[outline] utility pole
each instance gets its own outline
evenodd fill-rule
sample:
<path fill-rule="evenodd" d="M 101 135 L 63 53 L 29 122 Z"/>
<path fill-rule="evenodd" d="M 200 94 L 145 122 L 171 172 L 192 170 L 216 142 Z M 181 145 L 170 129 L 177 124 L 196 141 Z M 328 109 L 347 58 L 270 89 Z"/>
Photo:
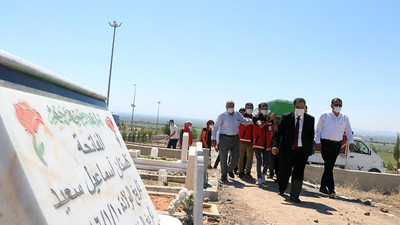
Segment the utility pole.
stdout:
<path fill-rule="evenodd" d="M 157 117 L 156 130 L 158 130 L 159 116 L 160 103 L 162 102 L 158 101 L 158 110 Z"/>
<path fill-rule="evenodd" d="M 111 54 L 111 60 L 110 64 L 109 79 L 108 83 L 107 100 L 107 109 L 109 106 L 109 96 L 110 92 L 111 76 L 112 70 L 113 56 L 114 46 L 115 38 L 116 28 L 118 28 L 120 27 L 122 23 L 121 23 L 118 25 L 114 20 L 112 25 L 110 22 L 108 22 L 110 26 L 114 28 L 113 37 L 112 47 Z"/>
<path fill-rule="evenodd" d="M 134 84 L 134 93 L 133 104 L 131 105 L 132 109 L 132 113 L 131 120 L 130 129 L 132 133 L 133 130 L 133 123 L 134 111 L 135 105 L 136 89 L 136 84 Z"/>

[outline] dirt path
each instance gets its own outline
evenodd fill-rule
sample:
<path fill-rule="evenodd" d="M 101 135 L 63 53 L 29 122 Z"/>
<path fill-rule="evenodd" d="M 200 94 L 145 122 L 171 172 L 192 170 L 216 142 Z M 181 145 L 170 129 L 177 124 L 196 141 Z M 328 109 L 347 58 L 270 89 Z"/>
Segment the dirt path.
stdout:
<path fill-rule="evenodd" d="M 289 191 L 288 189 L 283 197 L 277 194 L 279 185 L 269 178 L 267 181 L 267 185 L 257 186 L 254 179 L 244 179 L 236 177 L 233 179 L 228 178 L 228 183 L 220 185 L 218 206 L 221 216 L 219 223 L 205 222 L 205 224 L 283 224 L 297 225 L 295 224 L 330 224 L 334 225 L 343 224 L 377 224 L 381 225 L 392 224 L 400 224 L 400 213 L 398 208 L 388 208 L 389 212 L 385 213 L 381 211 L 381 207 L 371 206 L 364 205 L 361 201 L 351 198 L 351 196 L 346 197 L 342 196 L 335 199 L 331 199 L 324 195 L 319 193 L 313 185 L 306 183 L 303 188 L 300 198 L 303 202 L 300 204 L 292 203 L 289 199 Z M 219 176 L 219 170 L 213 169 L 214 176 Z M 256 177 L 254 172 L 253 177 Z"/>

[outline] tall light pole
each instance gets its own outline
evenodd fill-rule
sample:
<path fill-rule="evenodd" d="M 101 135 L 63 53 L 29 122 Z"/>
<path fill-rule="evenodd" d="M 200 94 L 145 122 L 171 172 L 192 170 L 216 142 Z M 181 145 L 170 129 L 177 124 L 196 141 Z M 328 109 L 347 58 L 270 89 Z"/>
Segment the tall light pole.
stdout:
<path fill-rule="evenodd" d="M 122 23 L 119 24 L 119 26 L 116 22 L 117 21 L 113 21 L 113 24 L 109 23 L 111 22 L 108 22 L 110 26 L 114 28 L 113 38 L 111 54 L 111 60 L 110 64 L 109 79 L 108 83 L 107 100 L 107 108 L 109 105 L 109 96 L 110 92 L 111 76 L 112 70 L 113 56 L 114 46 L 115 38 L 116 28 L 118 28 L 120 27 Z"/>
<path fill-rule="evenodd" d="M 158 130 L 159 114 L 160 104 L 162 102 L 158 101 L 158 110 L 157 117 L 156 130 Z"/>
<path fill-rule="evenodd" d="M 132 110 L 131 123 L 130 128 L 132 133 L 133 127 L 133 121 L 134 111 L 135 105 L 136 89 L 136 84 L 134 84 L 134 96 L 132 106 L 131 104 Z"/>

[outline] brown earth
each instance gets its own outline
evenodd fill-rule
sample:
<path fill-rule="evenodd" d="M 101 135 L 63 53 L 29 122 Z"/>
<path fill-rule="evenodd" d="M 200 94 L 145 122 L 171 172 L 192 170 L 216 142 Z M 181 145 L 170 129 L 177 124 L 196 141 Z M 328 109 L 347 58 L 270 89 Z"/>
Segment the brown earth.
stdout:
<path fill-rule="evenodd" d="M 351 225 L 355 224 L 376 225 L 391 225 L 400 224 L 400 195 L 399 190 L 395 193 L 384 193 L 374 190 L 367 192 L 361 191 L 351 184 L 336 187 L 338 197 L 335 199 L 330 199 L 325 195 L 318 192 L 318 187 L 305 182 L 300 198 L 303 202 L 299 204 L 291 202 L 289 198 L 289 188 L 283 197 L 278 195 L 278 184 L 271 179 L 267 179 L 267 184 L 261 186 L 255 185 L 255 179 L 243 179 L 236 176 L 234 179 L 228 178 L 228 182 L 219 186 L 219 201 L 213 203 L 217 205 L 221 218 L 208 217 L 204 217 L 203 224 L 212 225 L 251 225 L 268 224 L 279 225 L 283 224 L 287 225 L 306 224 L 330 224 L 335 225 L 340 224 Z M 220 178 L 219 166 L 218 169 L 209 170 L 209 177 Z M 167 143 L 160 140 L 153 144 L 163 145 Z M 255 167 L 254 163 L 253 168 L 252 176 L 256 178 Z M 371 205 L 365 205 L 366 200 L 371 200 Z M 213 160 L 216 156 L 215 151 L 213 151 Z"/>
<path fill-rule="evenodd" d="M 304 183 L 302 193 L 300 197 L 303 203 L 299 204 L 290 202 L 288 190 L 283 197 L 277 194 L 278 190 L 278 184 L 271 179 L 267 179 L 267 185 L 257 186 L 254 179 L 244 179 L 236 177 L 233 179 L 228 178 L 228 182 L 219 186 L 219 201 L 216 203 L 220 212 L 221 217 L 218 223 L 213 219 L 204 222 L 204 224 L 291 224 L 367 224 L 400 224 L 400 194 L 388 194 L 384 195 L 376 191 L 364 192 L 356 190 L 352 187 L 337 187 L 338 198 L 334 199 L 330 199 L 326 195 L 319 193 L 317 187 L 308 183 Z M 371 198 L 371 206 L 365 205 L 364 201 Z M 214 176 L 218 176 L 219 170 L 213 169 Z M 254 178 L 256 173 L 252 173 Z"/>

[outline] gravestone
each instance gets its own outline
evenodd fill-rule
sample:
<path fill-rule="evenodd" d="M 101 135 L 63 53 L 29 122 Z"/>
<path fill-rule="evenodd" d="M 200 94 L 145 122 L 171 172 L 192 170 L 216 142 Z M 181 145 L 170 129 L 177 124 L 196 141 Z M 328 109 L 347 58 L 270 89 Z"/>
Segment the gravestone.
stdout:
<path fill-rule="evenodd" d="M 73 224 L 100 225 L 142 225 L 159 224 L 160 220 L 119 132 L 111 113 L 107 109 L 105 103 L 106 98 L 82 86 L 51 72 L 22 60 L 3 51 L 0 51 L 0 202 L 0 224 L 47 224 L 68 225 Z"/>

